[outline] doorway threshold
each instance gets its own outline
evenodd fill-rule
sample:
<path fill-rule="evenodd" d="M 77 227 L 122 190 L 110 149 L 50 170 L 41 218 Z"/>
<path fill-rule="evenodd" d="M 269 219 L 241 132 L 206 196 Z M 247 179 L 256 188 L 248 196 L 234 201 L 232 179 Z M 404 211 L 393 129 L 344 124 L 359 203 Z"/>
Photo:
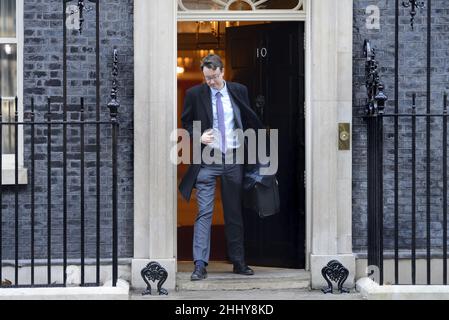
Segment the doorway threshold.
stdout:
<path fill-rule="evenodd" d="M 231 290 L 278 289 L 308 289 L 310 286 L 311 277 L 309 272 L 302 269 L 293 269 L 266 267 L 251 266 L 255 273 L 251 276 L 239 275 L 232 272 L 233 265 L 227 262 L 215 261 L 211 262 L 207 268 L 208 274 L 208 278 L 200 281 L 191 281 L 190 277 L 193 270 L 193 262 L 188 262 L 178 261 L 178 270 L 176 280 L 176 291 L 187 291 L 208 290 L 212 291 Z"/>

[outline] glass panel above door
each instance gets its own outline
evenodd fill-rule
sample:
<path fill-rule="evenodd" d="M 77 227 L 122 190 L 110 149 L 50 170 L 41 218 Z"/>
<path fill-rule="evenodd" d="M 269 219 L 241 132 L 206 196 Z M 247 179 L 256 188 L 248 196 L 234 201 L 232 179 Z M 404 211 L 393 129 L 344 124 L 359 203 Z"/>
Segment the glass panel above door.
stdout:
<path fill-rule="evenodd" d="M 299 10 L 303 9 L 303 4 L 304 0 L 178 0 L 178 10 L 182 11 L 199 10 L 228 10 L 232 11 L 265 10 Z"/>
<path fill-rule="evenodd" d="M 13 38 L 16 36 L 16 0 L 0 0 L 0 37 L 4 37 Z"/>
<path fill-rule="evenodd" d="M 17 44 L 0 44 L 0 95 L 3 97 L 15 97 L 17 94 Z"/>

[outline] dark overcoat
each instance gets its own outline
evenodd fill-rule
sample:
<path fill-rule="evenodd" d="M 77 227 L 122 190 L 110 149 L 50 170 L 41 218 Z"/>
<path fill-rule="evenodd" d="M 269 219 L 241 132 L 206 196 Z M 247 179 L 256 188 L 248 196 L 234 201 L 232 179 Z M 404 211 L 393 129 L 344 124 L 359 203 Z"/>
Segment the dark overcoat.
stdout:
<path fill-rule="evenodd" d="M 195 86 L 187 90 L 185 97 L 181 119 L 183 128 L 187 130 L 192 138 L 193 136 L 193 121 L 201 121 L 201 136 L 207 130 L 213 128 L 213 115 L 211 95 L 211 90 L 207 84 L 203 84 Z M 225 82 L 230 96 L 236 122 L 236 128 L 240 128 L 244 131 L 248 129 L 262 129 L 263 125 L 259 118 L 251 108 L 247 88 L 242 84 L 231 82 Z M 201 164 L 190 164 L 188 169 L 179 186 L 179 190 L 184 198 L 189 201 L 191 196 L 191 192 L 195 186 L 196 179 L 201 168 Z M 206 146 L 202 144 L 201 150 Z"/>

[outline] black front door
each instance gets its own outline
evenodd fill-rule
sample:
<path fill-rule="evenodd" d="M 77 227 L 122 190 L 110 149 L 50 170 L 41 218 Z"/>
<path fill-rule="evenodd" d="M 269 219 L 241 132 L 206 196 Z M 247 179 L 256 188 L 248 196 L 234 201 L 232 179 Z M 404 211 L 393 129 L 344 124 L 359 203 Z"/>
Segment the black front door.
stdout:
<path fill-rule="evenodd" d="M 279 166 L 277 176 L 279 183 L 281 211 L 273 217 L 260 219 L 255 212 L 249 210 L 244 213 L 246 257 L 249 264 L 265 266 L 304 268 L 305 264 L 305 188 L 304 184 L 305 162 L 304 79 L 304 24 L 300 22 L 280 22 L 274 23 L 226 28 L 226 79 L 244 84 L 248 87 L 252 106 L 268 129 L 278 129 L 279 137 L 278 142 Z"/>

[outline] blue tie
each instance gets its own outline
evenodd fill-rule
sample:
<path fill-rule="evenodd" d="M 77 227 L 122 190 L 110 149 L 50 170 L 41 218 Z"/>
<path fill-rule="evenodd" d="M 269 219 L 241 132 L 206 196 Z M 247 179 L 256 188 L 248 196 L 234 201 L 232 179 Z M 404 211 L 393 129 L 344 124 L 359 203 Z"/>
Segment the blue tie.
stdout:
<path fill-rule="evenodd" d="M 221 136 L 221 141 L 220 148 L 224 154 L 226 151 L 226 133 L 225 126 L 224 111 L 222 102 L 221 98 L 222 94 L 219 92 L 217 92 L 216 95 L 217 118 L 218 122 L 218 128 L 220 132 Z"/>

